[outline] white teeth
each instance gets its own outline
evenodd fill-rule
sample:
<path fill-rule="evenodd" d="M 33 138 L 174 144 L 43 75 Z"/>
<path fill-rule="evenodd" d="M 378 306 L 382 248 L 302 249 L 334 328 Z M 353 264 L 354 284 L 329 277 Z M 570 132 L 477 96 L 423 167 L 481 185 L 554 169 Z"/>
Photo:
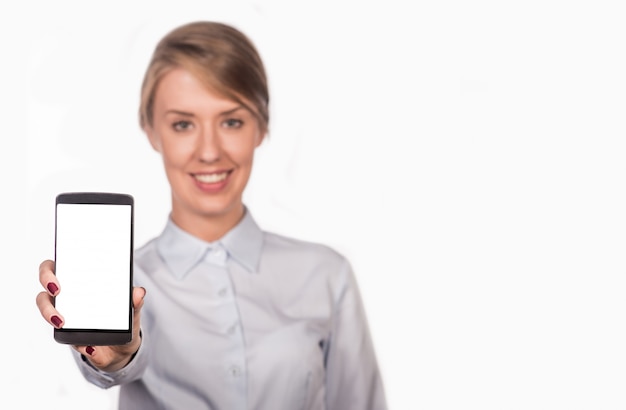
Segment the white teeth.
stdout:
<path fill-rule="evenodd" d="M 228 173 L 229 172 L 222 172 L 224 173 L 206 174 L 196 174 L 195 177 L 199 182 L 206 183 L 215 183 L 223 181 L 227 177 Z"/>

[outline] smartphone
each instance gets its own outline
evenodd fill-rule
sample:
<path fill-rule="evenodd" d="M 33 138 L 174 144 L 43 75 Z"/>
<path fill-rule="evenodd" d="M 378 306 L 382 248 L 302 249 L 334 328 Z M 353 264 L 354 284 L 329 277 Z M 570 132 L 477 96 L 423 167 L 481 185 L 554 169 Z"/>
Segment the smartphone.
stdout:
<path fill-rule="evenodd" d="M 118 193 L 79 192 L 57 194 L 55 209 L 55 273 L 60 284 L 61 291 L 54 299 L 55 308 L 64 316 L 63 328 L 54 328 L 54 339 L 60 343 L 78 345 L 119 345 L 129 343 L 132 338 L 132 308 L 134 199 L 130 195 Z"/>

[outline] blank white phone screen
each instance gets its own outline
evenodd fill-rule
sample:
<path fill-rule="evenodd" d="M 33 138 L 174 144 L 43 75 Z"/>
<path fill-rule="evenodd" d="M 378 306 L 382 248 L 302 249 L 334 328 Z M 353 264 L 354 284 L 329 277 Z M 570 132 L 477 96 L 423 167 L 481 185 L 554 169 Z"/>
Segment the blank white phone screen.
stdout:
<path fill-rule="evenodd" d="M 131 223 L 132 211 L 130 205 L 67 204 L 59 203 L 56 210 L 56 271 L 61 290 L 55 301 L 56 308 L 64 317 L 66 329 L 99 329 L 124 330 L 129 329 L 131 249 Z"/>

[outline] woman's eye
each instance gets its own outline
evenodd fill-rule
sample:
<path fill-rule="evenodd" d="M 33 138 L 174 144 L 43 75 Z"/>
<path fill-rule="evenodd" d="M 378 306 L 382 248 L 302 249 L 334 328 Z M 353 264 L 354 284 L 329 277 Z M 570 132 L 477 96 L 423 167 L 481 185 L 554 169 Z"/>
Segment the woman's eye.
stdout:
<path fill-rule="evenodd" d="M 188 121 L 186 121 L 182 120 L 184 121 L 179 121 L 174 123 L 173 126 L 174 130 L 179 131 L 184 131 L 190 129 L 192 124 Z"/>
<path fill-rule="evenodd" d="M 243 121 L 242 121 L 238 119 L 226 119 L 223 124 L 227 128 L 239 128 L 243 125 Z"/>

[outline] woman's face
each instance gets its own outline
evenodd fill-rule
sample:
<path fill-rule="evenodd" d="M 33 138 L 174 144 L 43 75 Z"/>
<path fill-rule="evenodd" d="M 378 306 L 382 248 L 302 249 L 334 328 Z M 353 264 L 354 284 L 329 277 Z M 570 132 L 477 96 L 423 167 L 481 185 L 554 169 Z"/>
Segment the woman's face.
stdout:
<path fill-rule="evenodd" d="M 172 218 L 180 227 L 193 233 L 194 227 L 202 225 L 202 221 L 208 220 L 233 227 L 243 215 L 242 194 L 250 176 L 255 148 L 262 142 L 263 136 L 256 117 L 242 105 L 210 91 L 188 71 L 178 68 L 169 72 L 160 80 L 155 93 L 153 108 L 153 124 L 146 126 L 145 130 L 154 149 L 162 155 L 165 171 L 172 190 Z"/>

